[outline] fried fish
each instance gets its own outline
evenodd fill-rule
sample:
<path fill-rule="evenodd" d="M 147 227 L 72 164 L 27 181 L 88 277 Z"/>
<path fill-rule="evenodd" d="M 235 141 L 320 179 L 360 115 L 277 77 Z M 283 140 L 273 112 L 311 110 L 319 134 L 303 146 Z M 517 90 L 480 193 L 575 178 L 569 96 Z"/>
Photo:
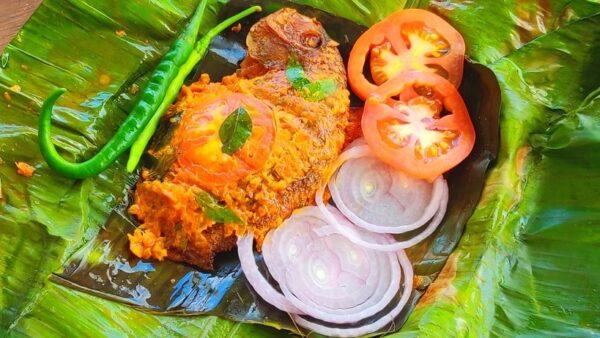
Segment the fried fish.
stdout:
<path fill-rule="evenodd" d="M 206 269 L 212 269 L 215 254 L 233 249 L 237 236 L 249 232 L 254 235 L 259 245 L 268 231 L 276 227 L 296 209 L 314 203 L 315 192 L 331 169 L 344 144 L 350 104 L 344 65 L 335 41 L 330 38 L 317 20 L 299 14 L 296 10 L 284 8 L 260 20 L 251 28 L 246 40 L 248 53 L 236 74 L 224 77 L 221 82 L 211 82 L 205 73 L 198 82 L 183 88 L 178 100 L 170 110 L 171 117 L 179 112 L 179 124 L 167 146 L 151 151 L 154 156 L 172 155 L 175 159 L 163 176 L 155 177 L 145 172 L 134 191 L 134 202 L 129 210 L 142 224 L 129 236 L 131 250 L 137 257 L 181 261 Z M 238 103 L 259 106 L 258 110 L 268 111 L 271 119 L 260 125 L 253 116 L 254 125 L 251 139 L 268 143 L 268 152 L 260 151 L 251 144 L 244 144 L 240 150 L 243 154 L 232 155 L 223 153 L 218 139 L 208 135 L 218 136 L 208 117 L 220 113 L 211 105 L 224 97 L 231 98 L 240 97 Z M 325 80 L 335 84 L 334 90 L 318 100 L 312 99 L 291 82 L 286 72 L 292 59 L 301 66 L 307 79 L 313 82 Z M 207 206 L 201 204 L 198 195 L 207 193 L 218 203 L 216 207 L 231 210 L 240 221 L 218 221 L 206 212 Z"/>

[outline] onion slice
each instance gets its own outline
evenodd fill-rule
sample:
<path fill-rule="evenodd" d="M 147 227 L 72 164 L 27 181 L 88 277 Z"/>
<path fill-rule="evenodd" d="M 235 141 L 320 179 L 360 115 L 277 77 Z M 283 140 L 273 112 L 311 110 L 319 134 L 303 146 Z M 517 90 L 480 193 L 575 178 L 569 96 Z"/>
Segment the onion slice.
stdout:
<path fill-rule="evenodd" d="M 357 327 L 342 328 L 338 328 L 316 323 L 295 314 L 291 316 L 297 324 L 303 327 L 323 335 L 338 337 L 354 337 L 368 334 L 383 328 L 388 325 L 398 316 L 409 300 L 412 291 L 413 275 L 412 266 L 404 251 L 400 251 L 397 253 L 403 273 L 403 285 L 402 294 L 396 306 L 388 312 L 372 323 Z"/>
<path fill-rule="evenodd" d="M 292 305 L 280 292 L 276 290 L 260 272 L 255 260 L 253 249 L 253 242 L 254 238 L 252 234 L 248 234 L 238 238 L 237 244 L 238 254 L 243 272 L 247 279 L 259 296 L 272 305 L 285 312 L 292 313 L 302 314 L 302 312 Z"/>
<path fill-rule="evenodd" d="M 390 233 L 397 234 L 415 230 L 421 227 L 426 226 L 419 234 L 407 240 L 390 243 L 377 243 L 365 238 L 364 232 L 359 232 L 356 228 L 343 226 L 333 215 L 330 210 L 335 210 L 325 204 L 323 200 L 326 184 L 321 185 L 316 194 L 315 199 L 316 205 L 332 227 L 317 229 L 318 234 L 322 235 L 336 232 L 343 235 L 354 243 L 373 250 L 390 252 L 402 250 L 417 244 L 435 231 L 444 218 L 448 201 L 448 189 L 446 180 L 441 176 L 434 181 L 431 188 L 429 202 L 421 208 L 421 212 L 412 211 L 412 220 L 403 223 L 401 213 L 391 219 L 398 218 L 398 224 L 379 225 L 371 223 L 359 217 L 345 202 L 341 192 L 342 189 L 347 189 L 352 182 L 336 181 L 340 173 L 349 177 L 362 177 L 362 172 L 352 172 L 352 162 L 364 165 L 377 165 L 377 160 L 373 156 L 367 144 L 361 139 L 356 139 L 339 157 L 330 176 L 329 186 L 332 197 L 343 214 L 363 229 L 379 233 Z M 420 187 L 418 194 L 421 200 L 421 206 L 427 199 L 426 182 L 418 179 L 408 177 L 389 168 L 380 166 L 377 172 L 367 179 L 386 180 L 385 175 L 389 175 L 394 182 L 387 185 L 392 189 L 402 189 L 401 185 L 405 184 Z M 364 208 L 377 208 L 377 201 L 371 201 L 370 205 L 364 205 Z M 350 170 L 337 170 L 350 161 Z M 380 189 L 380 195 L 384 194 L 393 195 L 388 189 Z M 408 205 L 411 201 L 403 201 L 401 207 Z M 389 210 L 393 212 L 399 211 Z"/>
<path fill-rule="evenodd" d="M 302 209 L 287 220 L 276 230 L 269 232 L 263 244 L 263 253 L 266 265 L 277 280 L 286 298 L 295 306 L 307 315 L 332 323 L 342 323 L 355 322 L 375 314 L 385 308 L 398 292 L 400 283 L 400 267 L 394 254 L 380 253 L 356 245 L 338 233 L 320 235 L 319 229 L 329 227 L 323 214 L 315 206 Z M 357 229 L 365 239 L 381 244 L 388 244 L 393 241 L 392 236 L 370 233 Z M 337 284 L 325 285 L 327 279 L 323 268 L 329 262 L 333 262 L 328 270 L 340 278 Z M 336 210 L 330 207 L 330 211 L 343 227 L 356 228 Z M 311 275 L 311 269 L 316 269 L 315 273 Z M 319 272 L 323 280 L 319 281 Z M 313 277 L 313 283 L 308 277 Z"/>
<path fill-rule="evenodd" d="M 440 176 L 432 183 L 420 179 L 414 178 L 395 170 L 371 155 L 350 159 L 342 165 L 329 183 L 329 188 L 333 200 L 340 211 L 356 225 L 372 232 L 398 234 L 414 230 L 422 226 L 430 220 L 439 208 L 444 184 L 444 178 Z"/>
<path fill-rule="evenodd" d="M 316 194 L 316 203 L 318 207 L 325 216 L 336 232 L 340 233 L 354 243 L 374 250 L 390 252 L 402 250 L 415 245 L 432 234 L 442 221 L 446 212 L 448 200 L 448 190 L 447 185 L 444 180 L 441 199 L 437 212 L 427 225 L 424 230 L 417 235 L 405 241 L 399 241 L 389 244 L 380 244 L 364 239 L 360 233 L 354 229 L 342 226 L 331 213 L 328 206 L 325 205 L 323 199 L 323 188 Z M 327 233 L 331 233 L 332 229 L 327 229 Z"/>
<path fill-rule="evenodd" d="M 307 321 L 307 328 L 323 334 L 329 334 L 327 327 L 313 328 L 314 322 L 307 318 L 313 318 L 320 321 L 335 324 L 354 324 L 378 314 L 397 299 L 402 282 L 404 286 L 400 302 L 382 318 L 378 318 L 369 326 L 375 330 L 395 319 L 394 310 L 403 308 L 412 289 L 412 268 L 403 251 L 397 252 L 385 252 L 372 250 L 355 244 L 336 230 L 318 207 L 306 207 L 297 211 L 276 229 L 268 233 L 263 243 L 263 257 L 270 274 L 277 282 L 281 293 L 262 275 L 257 267 L 252 246 L 253 240 L 252 234 L 238 238 L 238 252 L 243 270 L 248 280 L 259 296 L 276 307 L 293 315 L 304 315 L 296 318 L 300 322 Z M 379 245 L 389 245 L 394 242 L 393 237 L 387 234 L 371 233 L 356 227 L 334 208 L 328 206 L 327 210 L 340 227 L 351 229 L 370 242 Z"/>

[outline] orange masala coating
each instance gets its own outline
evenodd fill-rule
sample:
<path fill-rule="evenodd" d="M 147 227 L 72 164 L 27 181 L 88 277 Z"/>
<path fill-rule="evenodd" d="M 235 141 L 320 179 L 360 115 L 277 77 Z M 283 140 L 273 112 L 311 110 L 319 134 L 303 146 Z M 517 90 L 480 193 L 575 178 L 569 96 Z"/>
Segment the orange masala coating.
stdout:
<path fill-rule="evenodd" d="M 18 162 L 20 161 L 14 163 L 17 169 L 17 174 L 18 174 L 25 177 L 32 177 L 36 169 L 36 168 L 29 164 L 25 162 Z"/>
<path fill-rule="evenodd" d="M 202 103 L 216 96 L 237 93 L 249 95 L 266 104 L 272 111 L 276 126 L 275 139 L 268 158 L 262 167 L 240 179 L 219 185 L 194 178 L 193 170 L 185 170 L 177 160 L 172 163 L 166 173 L 159 178 L 144 174 L 136 188 L 130 211 L 142 224 L 129 238 L 131 251 L 139 257 L 183 261 L 205 269 L 212 269 L 214 254 L 235 248 L 236 237 L 250 231 L 260 245 L 267 232 L 276 227 L 296 209 L 313 203 L 316 191 L 338 156 L 345 141 L 345 131 L 348 121 L 349 101 L 344 66 L 335 41 L 329 38 L 319 22 L 299 14 L 295 10 L 286 8 L 262 19 L 253 26 L 247 38 L 248 54 L 237 73 L 226 77 L 219 83 L 210 83 L 208 76 L 203 75 L 199 82 L 183 88 L 179 100 L 171 109 L 171 113 L 182 112 L 181 121 L 187 121 L 186 115 L 194 114 Z M 291 86 L 284 73 L 290 55 L 297 57 L 310 80 L 333 79 L 337 85 L 337 90 L 327 98 L 315 102 L 307 100 Z M 204 215 L 195 195 L 202 190 L 209 192 L 243 220 L 243 224 L 219 224 Z M 153 151 L 155 157 L 178 155 L 178 146 L 184 137 L 178 127 L 168 145 Z"/>

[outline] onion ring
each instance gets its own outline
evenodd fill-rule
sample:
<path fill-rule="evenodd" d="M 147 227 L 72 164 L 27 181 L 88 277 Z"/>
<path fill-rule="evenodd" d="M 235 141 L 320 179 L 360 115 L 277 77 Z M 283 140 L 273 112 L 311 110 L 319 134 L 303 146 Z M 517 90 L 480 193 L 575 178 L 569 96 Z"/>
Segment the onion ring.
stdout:
<path fill-rule="evenodd" d="M 261 274 L 256 264 L 252 247 L 253 236 L 249 234 L 238 239 L 238 254 L 246 277 L 259 296 L 279 309 L 288 312 L 294 316 L 302 315 L 333 324 L 356 323 L 377 314 L 385 309 L 399 293 L 402 280 L 402 268 L 405 276 L 412 273 L 410 262 L 402 260 L 406 257 L 403 251 L 392 253 L 371 250 L 353 243 L 334 228 L 318 207 L 307 207 L 297 211 L 278 228 L 268 233 L 263 243 L 263 257 L 270 274 L 279 283 L 280 292 Z M 371 233 L 356 227 L 334 208 L 330 207 L 328 211 L 339 226 L 351 229 L 370 241 L 382 245 L 389 245 L 393 243 L 392 235 Z M 410 295 L 412 276 L 410 281 L 404 280 L 405 288 L 402 292 L 401 300 Z M 396 308 L 402 309 L 405 305 L 397 305 L 384 318 L 391 317 Z M 297 317 L 301 321 L 308 320 L 303 317 Z M 378 319 L 375 324 L 379 325 L 382 320 Z M 310 326 L 316 325 L 309 320 Z"/>
<path fill-rule="evenodd" d="M 384 327 L 392 322 L 400 313 L 408 301 L 412 292 L 413 274 L 412 266 L 404 251 L 400 251 L 397 253 L 404 276 L 403 291 L 400 299 L 396 306 L 386 314 L 375 321 L 375 322 L 358 327 L 346 328 L 339 328 L 331 327 L 316 323 L 302 317 L 296 314 L 291 315 L 295 322 L 301 326 L 323 335 L 339 337 L 353 337 L 360 336 L 371 333 Z"/>
<path fill-rule="evenodd" d="M 248 234 L 238 238 L 237 244 L 238 254 L 243 272 L 249 282 L 260 297 L 275 307 L 285 312 L 302 314 L 302 312 L 295 307 L 280 293 L 275 289 L 261 273 L 259 270 L 254 257 L 253 246 L 253 242 L 254 238 L 252 234 Z"/>
<path fill-rule="evenodd" d="M 390 251 L 399 251 L 415 245 L 433 233 L 443 219 L 447 208 L 448 198 L 448 191 L 447 184 L 444 184 L 439 208 L 436 213 L 427 226 L 422 232 L 408 240 L 404 241 L 397 241 L 391 244 L 380 244 L 367 241 L 363 239 L 361 235 L 355 229 L 343 227 L 333 216 L 324 203 L 322 198 L 324 190 L 323 186 L 317 193 L 315 199 L 318 207 L 328 220 L 331 226 L 335 228 L 335 231 L 343 235 L 354 243 L 370 249 L 389 252 Z M 327 229 L 328 233 L 332 231 L 331 229 Z"/>
<path fill-rule="evenodd" d="M 340 211 L 356 225 L 372 232 L 398 234 L 414 230 L 422 226 L 431 219 L 439 208 L 444 182 L 443 176 L 438 177 L 432 184 L 422 179 L 413 178 L 393 169 L 369 154 L 363 157 L 350 159 L 341 166 L 328 185 L 333 200 Z M 385 218 L 378 224 L 374 224 L 372 220 L 366 220 L 364 216 Z M 347 201 L 353 197 L 354 211 L 349 206 Z M 363 196 L 351 196 L 356 194 L 357 189 Z M 387 179 L 388 183 L 376 184 Z M 359 216 L 357 212 L 363 213 L 363 217 Z M 372 195 L 365 198 L 364 194 Z M 357 179 L 362 182 L 352 182 Z M 371 169 L 367 172 L 364 167 Z M 342 195 L 341 190 L 347 192 Z M 385 221 L 389 225 L 382 225 Z M 402 222 L 408 218 L 408 222 Z"/>
<path fill-rule="evenodd" d="M 383 309 L 394 297 L 398 291 L 400 280 L 400 269 L 395 255 L 391 254 L 382 255 L 353 244 L 340 234 L 319 235 L 319 229 L 329 227 L 319 209 L 315 207 L 307 207 L 296 213 L 278 229 L 270 232 L 265 239 L 263 246 L 263 251 L 265 262 L 270 271 L 278 269 L 283 266 L 288 267 L 286 279 L 278 279 L 279 284 L 286 298 L 295 306 L 307 315 L 329 322 L 338 323 L 355 322 L 375 314 Z M 370 264 L 374 271 L 369 274 L 363 285 L 355 285 L 351 288 L 346 288 L 349 293 L 347 296 L 339 287 L 311 296 L 317 292 L 315 286 L 307 284 L 305 276 L 309 273 L 300 269 L 290 269 L 289 266 L 296 267 L 309 260 L 311 256 L 318 255 L 321 260 L 332 246 L 337 250 L 339 260 L 361 260 L 363 264 Z M 282 239 L 281 232 L 299 234 L 294 227 L 300 222 L 311 225 L 314 241 L 325 242 L 320 245 L 310 244 L 304 249 L 305 255 L 296 257 L 295 260 L 287 260 L 284 253 L 295 245 Z M 373 234 L 357 229 L 362 235 L 380 244 L 388 244 L 392 242 L 391 236 Z M 330 210 L 344 227 L 355 228 L 336 210 L 332 208 Z M 352 274 L 358 268 L 350 263 L 344 281 L 349 282 L 356 279 Z M 316 226 L 311 220 L 320 219 L 322 225 Z M 360 292 L 361 286 L 365 291 Z M 279 249 L 272 249 L 274 245 Z M 274 252 L 280 253 L 274 256 Z"/>

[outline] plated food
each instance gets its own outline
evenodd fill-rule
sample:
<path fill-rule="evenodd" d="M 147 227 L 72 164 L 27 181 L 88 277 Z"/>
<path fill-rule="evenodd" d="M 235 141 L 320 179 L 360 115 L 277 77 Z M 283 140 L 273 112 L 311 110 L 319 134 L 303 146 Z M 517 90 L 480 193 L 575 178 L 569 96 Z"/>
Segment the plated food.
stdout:
<path fill-rule="evenodd" d="M 449 191 L 443 175 L 467 157 L 474 145 L 475 133 L 467 109 L 455 86 L 460 83 L 465 46 L 459 34 L 440 18 L 421 10 L 399 11 L 366 31 L 349 55 L 348 76 L 336 42 L 329 37 L 319 21 L 286 7 L 254 23 L 247 38 L 248 53 L 237 72 L 213 83 L 208 74 L 182 89 L 174 105 L 167 90 L 156 96 L 142 95 L 138 111 L 148 112 L 136 127 L 124 127 L 117 133 L 129 135 L 126 143 L 121 137 L 116 148 L 104 148 L 96 165 L 71 164 L 59 159 L 49 139 L 49 113 L 60 92 L 52 96 L 44 106 L 40 142 L 50 165 L 71 178 L 94 174 L 136 141 L 150 121 L 159 119 L 166 109 L 165 119 L 177 122 L 169 141 L 149 152 L 163 164 L 164 170 L 143 170 L 129 210 L 141 224 L 129 237 L 131 251 L 139 258 L 182 261 L 208 270 L 213 268 L 215 254 L 237 247 L 242 268 L 254 290 L 267 302 L 291 315 L 295 323 L 309 330 L 331 336 L 357 336 L 383 329 L 402 311 L 412 291 L 412 266 L 403 250 L 423 240 L 433 232 L 445 216 Z M 346 88 L 347 78 L 356 95 L 365 100 L 359 133 L 348 133 L 350 122 L 358 120 L 350 115 L 350 93 Z M 188 59 L 182 58 L 160 81 L 177 85 Z M 254 258 L 253 241 L 262 252 L 269 275 L 261 273 Z M 195 15 L 185 36 L 194 36 L 198 20 Z M 195 47 L 186 56 L 201 55 Z M 363 67 L 369 56 L 370 70 Z"/>

